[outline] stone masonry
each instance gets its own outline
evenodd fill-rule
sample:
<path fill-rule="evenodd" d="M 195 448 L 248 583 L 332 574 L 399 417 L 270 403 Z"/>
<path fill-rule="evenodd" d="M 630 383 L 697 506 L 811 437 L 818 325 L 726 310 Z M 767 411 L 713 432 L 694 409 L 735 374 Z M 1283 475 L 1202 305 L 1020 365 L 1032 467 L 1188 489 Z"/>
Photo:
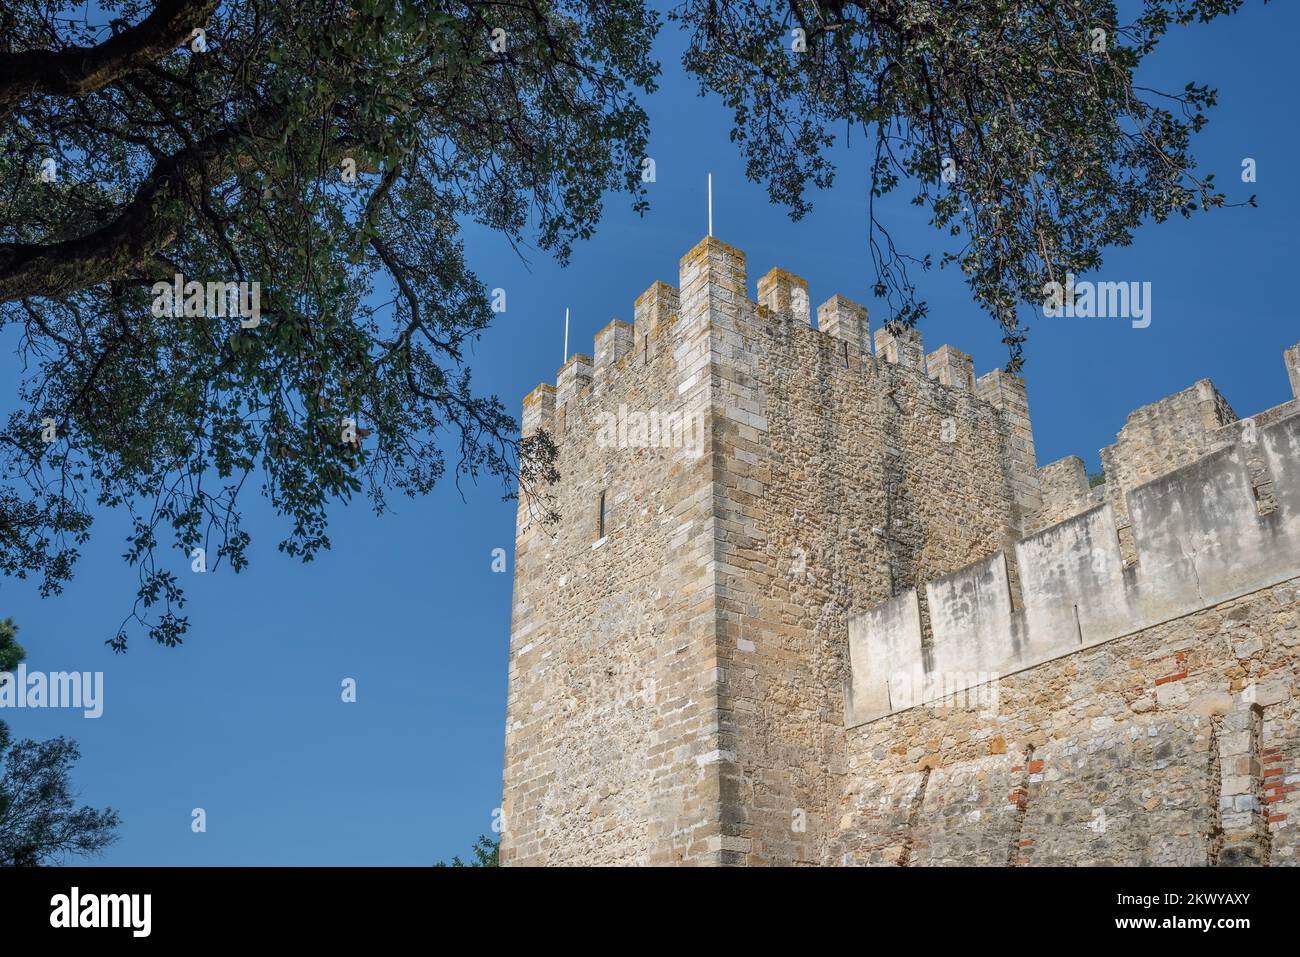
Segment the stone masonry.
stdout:
<path fill-rule="evenodd" d="M 1297 863 L 1294 819 L 1300 810 L 1300 422 L 1295 401 L 1241 421 L 1208 381 L 1135 413 L 1102 458 L 1107 483 L 1091 490 L 1077 457 L 1038 468 L 1024 381 L 999 370 L 976 379 L 969 356 L 948 345 L 926 355 L 917 330 L 870 327 L 866 308 L 837 294 L 812 312 L 806 281 L 778 268 L 761 278 L 751 301 L 744 253 L 710 237 L 682 257 L 677 288 L 656 281 L 636 302 L 632 326 L 616 320 L 597 335 L 594 356 L 578 355 L 524 400 L 523 434 L 550 433 L 561 477 L 541 501 L 519 501 L 508 694 L 501 859 L 504 864 L 826 864 Z M 1286 353 L 1287 374 L 1300 383 L 1300 347 Z"/>

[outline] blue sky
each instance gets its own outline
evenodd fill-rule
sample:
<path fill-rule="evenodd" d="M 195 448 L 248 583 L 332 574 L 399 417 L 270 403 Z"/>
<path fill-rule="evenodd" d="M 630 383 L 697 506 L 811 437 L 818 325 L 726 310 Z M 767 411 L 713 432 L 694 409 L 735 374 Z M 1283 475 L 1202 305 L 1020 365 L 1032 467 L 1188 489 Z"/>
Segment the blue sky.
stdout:
<path fill-rule="evenodd" d="M 393 513 L 376 519 L 361 501 L 333 512 L 333 550 L 306 567 L 275 552 L 280 529 L 262 504 L 247 500 L 252 562 L 247 572 L 190 575 L 178 557 L 176 567 L 187 579 L 191 633 L 182 648 L 164 649 L 136 636 L 127 655 L 115 656 L 105 647 L 135 590 L 135 573 L 121 561 L 124 520 L 102 513 L 73 583 L 60 598 L 40 599 L 31 583 L 0 579 L 0 615 L 16 618 L 31 669 L 105 671 L 105 713 L 96 721 L 68 711 L 5 711 L 17 736 L 70 735 L 84 750 L 74 780 L 85 801 L 122 812 L 121 841 L 98 860 L 115 865 L 425 864 L 466 851 L 477 834 L 489 831 L 500 797 L 511 576 L 490 571 L 494 547 L 513 552 L 514 508 L 494 485 L 457 489 L 449 482 L 423 500 L 393 500 Z M 1131 248 L 1112 251 L 1096 279 L 1151 281 L 1154 321 L 1144 330 L 1116 320 L 1041 320 L 1033 325 L 1025 370 L 1040 465 L 1078 453 L 1091 471 L 1131 410 L 1209 376 L 1243 416 L 1290 398 L 1280 351 L 1300 338 L 1290 287 L 1300 197 L 1287 166 L 1300 148 L 1289 99 L 1299 14 L 1288 5 L 1249 0 L 1243 13 L 1211 24 L 1173 31 L 1145 72 L 1150 84 L 1176 89 L 1192 79 L 1219 87 L 1220 102 L 1194 149 L 1203 171 L 1214 171 L 1231 196 L 1258 195 L 1260 208 L 1223 210 L 1140 230 Z M 508 310 L 478 343 L 471 360 L 480 389 L 498 394 L 513 411 L 537 382 L 552 381 L 562 357 L 563 308 L 572 308 L 571 351 L 590 352 L 593 334 L 613 317 L 630 321 L 633 299 L 656 279 L 676 284 L 678 258 L 706 232 L 705 176 L 715 174 L 715 235 L 747 252 L 750 284 L 775 264 L 807 278 L 814 306 L 836 292 L 867 304 L 879 325 L 866 249 L 866 153 L 838 147 L 838 182 L 799 224 L 768 202 L 765 189 L 744 180 L 742 163 L 727 137 L 731 117 L 680 72 L 681 35 L 667 24 L 655 50 L 665 69 L 661 90 L 647 101 L 657 173 L 648 216 L 636 217 L 623 197 L 612 200 L 596 238 L 579 247 L 565 270 L 538 252 L 526 266 L 499 237 L 474 229 L 466 236 L 470 262 L 487 286 L 507 289 Z M 1006 362 L 996 326 L 975 308 L 958 276 L 949 269 L 920 277 L 932 310 L 922 329 L 928 350 L 947 342 L 973 355 L 980 374 Z M 896 202 L 895 237 L 910 252 L 935 250 L 940 239 L 911 208 Z M 11 333 L 0 336 L 0 378 L 10 403 L 17 370 Z M 1244 157 L 1258 161 L 1258 183 L 1238 181 Z M 357 680 L 357 703 L 340 702 L 343 678 Z M 191 810 L 207 812 L 207 833 L 191 833 Z"/>

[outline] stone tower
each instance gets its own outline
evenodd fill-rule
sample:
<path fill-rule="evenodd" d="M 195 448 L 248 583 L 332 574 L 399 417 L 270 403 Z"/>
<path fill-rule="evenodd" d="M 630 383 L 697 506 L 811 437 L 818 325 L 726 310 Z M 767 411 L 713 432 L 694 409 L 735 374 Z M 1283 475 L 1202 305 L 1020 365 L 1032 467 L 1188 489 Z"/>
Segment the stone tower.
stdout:
<path fill-rule="evenodd" d="M 682 257 L 677 289 L 658 282 L 637 300 L 633 325 L 614 321 L 597 335 L 595 359 L 579 354 L 524 400 L 524 434 L 543 429 L 556 440 L 561 477 L 548 502 L 520 501 L 511 642 L 501 856 L 503 864 L 1184 864 L 1300 865 L 1300 399 L 1240 420 L 1209 379 L 1134 412 L 1101 456 L 1105 481 L 1088 480 L 1076 456 L 1038 468 L 1023 381 L 999 370 L 975 380 L 969 357 L 947 345 L 926 356 L 916 331 L 869 328 L 866 309 L 837 295 L 821 305 L 813 330 L 805 281 L 773 268 L 748 299 L 744 253 L 710 237 Z M 1284 354 L 1293 392 L 1300 387 L 1300 345 Z M 559 521 L 536 519 L 551 506 Z"/>
<path fill-rule="evenodd" d="M 636 301 L 633 325 L 615 321 L 596 335 L 595 358 L 576 354 L 561 369 L 555 386 L 541 385 L 524 400 L 523 432 L 545 429 L 556 439 L 561 480 L 551 491 L 559 522 L 541 523 L 539 501 L 519 502 L 506 738 L 503 863 L 788 864 L 826 862 L 848 772 L 844 735 L 851 704 L 848 617 L 1004 548 L 1026 531 L 1042 505 L 1024 383 L 1000 371 L 975 379 L 970 357 L 947 345 L 927 356 L 915 330 L 869 329 L 867 309 L 838 295 L 819 306 L 814 330 L 805 280 L 777 268 L 758 280 L 756 302 L 748 299 L 745 253 L 707 237 L 681 258 L 678 288 L 657 281 Z M 919 625 L 928 648 L 928 614 L 922 597 Z"/>

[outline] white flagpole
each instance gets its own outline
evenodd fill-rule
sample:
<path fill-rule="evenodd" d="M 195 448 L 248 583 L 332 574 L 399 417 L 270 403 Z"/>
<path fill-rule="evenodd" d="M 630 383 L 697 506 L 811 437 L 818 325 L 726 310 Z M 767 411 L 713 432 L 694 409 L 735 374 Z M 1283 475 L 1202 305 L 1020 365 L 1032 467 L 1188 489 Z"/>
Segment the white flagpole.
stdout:
<path fill-rule="evenodd" d="M 708 175 L 708 236 L 713 237 L 713 214 L 712 191 L 712 176 L 710 172 Z"/>
<path fill-rule="evenodd" d="M 564 355 L 562 365 L 567 362 L 568 356 L 569 321 L 569 308 L 566 306 L 565 321 L 564 344 Z"/>

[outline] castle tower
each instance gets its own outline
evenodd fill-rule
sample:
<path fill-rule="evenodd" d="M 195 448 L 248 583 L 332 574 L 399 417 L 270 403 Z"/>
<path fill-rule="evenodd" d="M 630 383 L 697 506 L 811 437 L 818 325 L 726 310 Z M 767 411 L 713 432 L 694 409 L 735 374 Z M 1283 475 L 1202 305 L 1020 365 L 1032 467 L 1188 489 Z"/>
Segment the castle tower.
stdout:
<path fill-rule="evenodd" d="M 745 253 L 710 236 L 682 257 L 677 289 L 657 281 L 637 301 L 632 329 L 617 321 L 599 334 L 594 359 L 579 355 L 524 401 L 524 434 L 545 430 L 557 441 L 559 479 L 546 503 L 520 496 L 509 677 L 502 863 L 783 864 L 824 862 L 831 843 L 846 762 L 843 741 L 849 685 L 848 616 L 1000 549 L 1022 531 L 1038 501 L 1032 436 L 1022 380 L 1001 373 L 976 381 L 968 356 L 945 345 L 927 359 L 917 330 L 877 329 L 873 357 L 867 309 L 836 295 L 816 310 L 819 328 L 812 328 L 806 281 L 778 268 L 763 277 L 750 300 Z M 559 515 L 552 524 L 538 518 L 548 505 Z M 927 611 L 922 600 L 920 627 L 928 641 Z"/>

